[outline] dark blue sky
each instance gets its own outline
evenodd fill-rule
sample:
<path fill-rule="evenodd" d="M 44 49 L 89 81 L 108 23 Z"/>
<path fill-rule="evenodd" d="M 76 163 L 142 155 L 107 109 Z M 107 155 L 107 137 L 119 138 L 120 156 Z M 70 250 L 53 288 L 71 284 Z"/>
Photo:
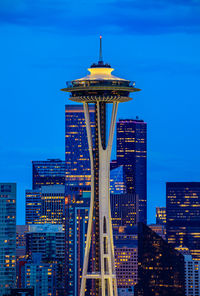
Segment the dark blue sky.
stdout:
<path fill-rule="evenodd" d="M 25 189 L 31 188 L 31 161 L 49 158 L 64 158 L 64 106 L 68 101 L 65 93 L 60 92 L 66 81 L 84 76 L 88 67 L 98 59 L 99 34 L 103 34 L 103 54 L 105 62 L 109 62 L 115 69 L 114 75 L 136 81 L 136 86 L 143 90 L 136 94 L 134 100 L 119 107 L 118 118 L 133 118 L 137 115 L 148 123 L 148 214 L 149 222 L 154 222 L 155 207 L 165 205 L 165 181 L 200 181 L 200 145 L 199 122 L 200 97 L 199 93 L 200 75 L 200 0 L 184 0 L 105 0 L 70 1 L 64 0 L 0 0 L 0 34 L 1 38 L 0 57 L 0 87 L 1 97 L 0 120 L 0 181 L 17 182 L 18 189 L 17 216 L 18 224 L 24 224 L 24 211 Z"/>

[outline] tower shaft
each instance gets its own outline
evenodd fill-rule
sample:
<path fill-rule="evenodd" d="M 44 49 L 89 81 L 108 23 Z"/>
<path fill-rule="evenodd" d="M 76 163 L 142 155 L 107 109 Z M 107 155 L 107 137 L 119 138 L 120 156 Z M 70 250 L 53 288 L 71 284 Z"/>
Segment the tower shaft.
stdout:
<path fill-rule="evenodd" d="M 81 296 L 85 296 L 86 281 L 94 279 L 100 281 L 100 295 L 104 296 L 106 295 L 113 296 L 117 296 L 117 283 L 115 269 L 114 249 L 110 207 L 110 194 L 109 190 L 110 182 L 110 161 L 115 125 L 118 105 L 118 101 L 113 103 L 113 107 L 110 128 L 107 147 L 103 147 L 102 138 L 101 115 L 100 106 L 100 102 L 97 102 L 97 123 L 98 143 L 99 165 L 99 181 L 98 185 L 99 199 L 99 239 L 99 269 L 91 273 L 88 272 L 89 258 L 92 236 L 92 229 L 94 208 L 95 188 L 95 178 L 94 155 L 94 150 L 90 122 L 89 108 L 88 103 L 83 103 L 86 125 L 89 149 L 91 165 L 91 196 L 90 211 L 88 225 L 86 245 L 81 287 Z"/>

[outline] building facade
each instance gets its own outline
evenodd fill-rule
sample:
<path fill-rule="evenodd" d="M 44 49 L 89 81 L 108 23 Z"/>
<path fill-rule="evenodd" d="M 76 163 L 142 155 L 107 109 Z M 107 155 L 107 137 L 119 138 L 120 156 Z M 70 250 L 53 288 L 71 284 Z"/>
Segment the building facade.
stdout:
<path fill-rule="evenodd" d="M 115 168 L 110 171 L 110 193 L 113 194 L 125 194 L 127 191 L 125 177 L 124 167 L 122 166 L 118 166 L 120 167 Z"/>
<path fill-rule="evenodd" d="M 117 123 L 117 162 L 118 166 L 124 166 L 126 184 L 127 188 L 127 193 L 134 193 L 138 198 L 138 221 L 146 223 L 147 219 L 147 155 L 147 124 L 143 120 L 135 119 L 129 119 L 125 120 L 119 120 Z"/>
<path fill-rule="evenodd" d="M 184 256 L 185 260 L 185 288 L 186 292 L 185 295 L 188 296 L 200 296 L 200 261 L 194 260 L 191 255 L 186 255 Z"/>
<path fill-rule="evenodd" d="M 39 217 L 39 221 L 35 221 L 38 223 L 57 224 L 64 224 L 64 213 L 65 193 L 65 186 L 63 185 L 51 185 L 47 186 L 42 186 L 41 189 L 41 216 Z"/>
<path fill-rule="evenodd" d="M 40 221 L 42 207 L 41 192 L 41 188 L 32 190 L 26 190 L 25 193 L 25 223 L 27 224 L 31 224 L 38 223 L 39 219 Z"/>
<path fill-rule="evenodd" d="M 66 250 L 65 267 L 66 265 L 65 276 L 65 284 L 66 282 L 65 290 L 67 291 L 67 295 L 72 296 L 76 295 L 80 295 L 81 277 L 82 276 L 83 262 L 85 250 L 85 245 L 87 230 L 89 212 L 90 202 L 90 192 L 85 191 L 80 191 L 73 194 L 69 195 L 69 200 L 67 197 L 65 205 L 66 213 L 65 227 L 66 233 L 66 244 L 67 242 Z M 90 295 L 92 286 L 90 286 L 87 291 L 87 295 Z"/>
<path fill-rule="evenodd" d="M 0 294 L 1 296 L 9 292 L 9 288 L 10 289 L 15 287 L 16 275 L 16 183 L 0 183 Z"/>
<path fill-rule="evenodd" d="M 112 224 L 114 227 L 119 226 L 133 226 L 137 221 L 137 216 L 136 199 L 135 195 L 130 193 L 128 194 L 111 194 L 110 197 L 111 210 Z"/>
<path fill-rule="evenodd" d="M 127 295 L 133 296 L 134 288 L 138 281 L 138 259 L 137 236 L 137 230 L 136 226 L 132 227 L 127 226 L 123 227 L 122 226 L 114 230 L 114 234 L 115 256 L 115 265 L 117 278 L 118 292 L 118 296 Z"/>
<path fill-rule="evenodd" d="M 65 108 L 65 152 L 66 174 L 66 183 L 67 187 L 78 187 L 76 188 L 85 187 L 89 187 L 91 182 L 90 161 L 88 144 L 86 130 L 86 126 L 85 122 L 83 106 L 81 105 L 66 105 Z M 95 109 L 94 105 L 90 105 L 90 116 L 93 142 L 95 142 L 95 134 L 96 118 Z"/>
<path fill-rule="evenodd" d="M 166 223 L 166 207 L 156 207 L 156 224 L 160 224 L 165 225 Z"/>
<path fill-rule="evenodd" d="M 166 238 L 166 226 L 162 224 L 152 224 L 148 225 L 149 228 L 160 236 L 165 240 Z"/>
<path fill-rule="evenodd" d="M 55 185 L 64 185 L 65 183 L 65 162 L 59 159 L 48 159 L 44 161 L 32 161 L 32 189 L 37 189 L 42 187 L 40 186 Z"/>
<path fill-rule="evenodd" d="M 167 239 L 169 243 L 176 247 L 181 245 L 189 248 L 190 252 L 194 259 L 200 259 L 200 200 L 200 182 L 168 182 L 166 185 L 166 209 L 167 221 L 166 225 L 167 229 Z"/>
<path fill-rule="evenodd" d="M 135 296 L 150 296 L 161 295 L 170 296 L 174 295 L 179 296 L 183 296 L 185 292 L 184 265 L 184 256 L 182 255 L 158 235 L 143 223 L 139 223 L 138 226 L 138 283 L 135 287 Z"/>

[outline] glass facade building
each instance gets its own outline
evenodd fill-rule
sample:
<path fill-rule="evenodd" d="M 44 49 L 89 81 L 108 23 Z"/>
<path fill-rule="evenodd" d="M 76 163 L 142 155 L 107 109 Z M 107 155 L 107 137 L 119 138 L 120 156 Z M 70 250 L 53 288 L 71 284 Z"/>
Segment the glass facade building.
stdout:
<path fill-rule="evenodd" d="M 166 225 L 167 229 L 167 239 L 169 243 L 176 247 L 181 246 L 188 247 L 193 258 L 200 260 L 200 182 L 168 182 L 166 185 L 166 209 L 167 221 Z"/>
<path fill-rule="evenodd" d="M 41 205 L 42 203 L 41 211 L 41 215 L 36 223 L 41 223 L 60 224 L 64 224 L 64 213 L 65 193 L 65 186 L 63 185 L 51 185 L 49 186 L 42 186 L 41 189 Z"/>
<path fill-rule="evenodd" d="M 118 166 L 120 167 L 115 168 L 110 171 L 110 193 L 113 194 L 122 194 L 126 193 L 126 185 L 125 178 L 124 167 L 122 166 Z"/>
<path fill-rule="evenodd" d="M 1 296 L 9 292 L 9 288 L 14 288 L 16 279 L 16 183 L 0 183 L 0 294 Z"/>
<path fill-rule="evenodd" d="M 65 183 L 65 162 L 59 159 L 48 159 L 44 161 L 32 161 L 32 189 L 37 189 L 42 187 L 40 186 L 51 185 L 64 185 Z"/>
<path fill-rule="evenodd" d="M 114 230 L 114 234 L 115 256 L 115 265 L 117 278 L 118 292 L 119 296 L 124 295 L 133 295 L 134 287 L 137 283 L 138 271 L 138 260 L 137 237 L 137 227 L 120 227 Z"/>
<path fill-rule="evenodd" d="M 147 124 L 143 120 L 135 119 L 128 119 L 126 120 L 119 120 L 117 123 L 117 162 L 118 166 L 124 165 L 124 167 L 126 184 L 127 188 L 127 193 L 134 193 L 138 198 L 138 221 L 146 223 L 147 215 L 147 157 Z"/>
<path fill-rule="evenodd" d="M 185 295 L 188 296 L 200 296 L 200 261 L 194 260 L 191 255 L 186 255 L 184 256 L 185 262 Z"/>
<path fill-rule="evenodd" d="M 156 224 L 160 224 L 165 225 L 166 223 L 166 207 L 156 207 Z"/>
<path fill-rule="evenodd" d="M 66 231 L 66 260 L 65 264 L 66 268 L 65 273 L 65 278 L 67 295 L 72 296 L 81 294 L 80 293 L 81 278 L 82 272 L 84 255 L 85 251 L 85 244 L 87 232 L 87 227 L 89 211 L 90 203 L 90 192 L 84 192 L 80 190 L 80 191 L 66 197 L 65 207 L 66 213 L 65 227 Z M 88 295 L 91 293 L 88 291 Z"/>
<path fill-rule="evenodd" d="M 113 227 L 118 226 L 133 226 L 136 222 L 137 217 L 135 216 L 137 215 L 136 202 L 135 196 L 134 194 L 130 194 L 126 193 L 128 194 L 111 194 L 110 197 L 111 211 L 112 223 Z"/>
<path fill-rule="evenodd" d="M 41 187 L 40 189 L 30 190 L 26 190 L 25 193 L 25 218 L 26 224 L 33 224 L 38 222 L 41 216 L 42 205 L 41 196 Z"/>
<path fill-rule="evenodd" d="M 184 256 L 182 255 L 158 235 L 143 223 L 138 223 L 138 283 L 135 287 L 135 296 L 150 296 L 161 295 L 170 296 L 174 295 L 179 296 L 183 296 L 185 293 L 184 264 Z"/>
<path fill-rule="evenodd" d="M 66 183 L 67 187 L 86 187 L 90 186 L 91 173 L 90 172 L 90 164 L 89 151 L 86 130 L 86 126 L 85 122 L 83 106 L 81 105 L 66 105 L 65 108 L 65 151 L 66 173 Z M 94 105 L 90 105 L 90 116 L 92 131 L 93 141 L 95 141 L 95 118 L 96 118 Z"/>

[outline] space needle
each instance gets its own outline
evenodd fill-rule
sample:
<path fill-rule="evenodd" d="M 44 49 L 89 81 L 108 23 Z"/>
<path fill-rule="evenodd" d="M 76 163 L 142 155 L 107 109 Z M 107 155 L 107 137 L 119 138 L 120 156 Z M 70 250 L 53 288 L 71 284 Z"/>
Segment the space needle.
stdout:
<path fill-rule="evenodd" d="M 88 280 L 94 280 L 98 288 L 97 294 L 101 296 L 117 296 L 117 281 L 115 269 L 115 262 L 113 238 L 110 203 L 110 160 L 116 120 L 118 105 L 119 103 L 126 102 L 131 100 L 130 93 L 139 91 L 141 90 L 135 87 L 135 83 L 112 75 L 113 69 L 110 65 L 103 62 L 102 55 L 102 38 L 100 35 L 100 48 L 99 61 L 91 66 L 88 70 L 91 73 L 85 77 L 65 83 L 67 87 L 61 90 L 70 93 L 69 99 L 76 102 L 83 103 L 89 150 L 91 169 L 91 193 L 90 208 L 83 269 L 81 285 L 80 296 L 85 296 L 86 286 Z M 90 119 L 89 104 L 95 104 L 96 116 L 96 137 L 95 142 L 92 136 Z M 90 252 L 92 241 L 92 236 L 95 228 L 96 251 L 92 260 L 96 262 L 95 267 L 92 271 L 89 271 L 89 264 Z M 112 111 L 110 123 L 110 129 L 106 131 L 106 104 L 112 104 Z M 106 132 L 108 132 L 108 140 L 106 144 Z"/>

